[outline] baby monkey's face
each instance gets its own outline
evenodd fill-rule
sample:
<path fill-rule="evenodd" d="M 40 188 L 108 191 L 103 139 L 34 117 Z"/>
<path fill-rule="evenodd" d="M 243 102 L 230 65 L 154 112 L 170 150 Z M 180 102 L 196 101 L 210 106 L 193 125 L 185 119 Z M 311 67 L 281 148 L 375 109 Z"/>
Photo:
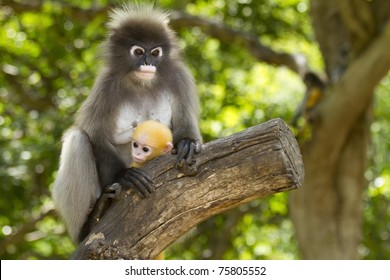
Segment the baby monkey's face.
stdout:
<path fill-rule="evenodd" d="M 132 143 L 132 152 L 133 162 L 135 162 L 139 164 L 143 164 L 149 160 L 150 160 L 153 153 L 153 148 L 147 145 L 144 145 L 140 143 L 135 140 L 133 140 Z"/>

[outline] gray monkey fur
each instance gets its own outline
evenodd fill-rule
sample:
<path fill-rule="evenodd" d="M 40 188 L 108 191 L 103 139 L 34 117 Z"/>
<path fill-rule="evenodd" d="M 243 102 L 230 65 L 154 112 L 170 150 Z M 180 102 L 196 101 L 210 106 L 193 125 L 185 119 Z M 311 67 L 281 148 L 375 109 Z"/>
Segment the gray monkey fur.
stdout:
<path fill-rule="evenodd" d="M 104 67 L 98 76 L 90 94 L 77 113 L 74 125 L 64 133 L 58 173 L 55 181 L 52 195 L 57 209 L 64 222 L 73 241 L 80 242 L 79 238 L 80 232 L 92 208 L 106 186 L 126 179 L 120 175 L 129 171 L 131 163 L 131 138 L 134 127 L 140 122 L 150 119 L 158 120 L 171 128 L 173 133 L 173 141 L 175 146 L 184 139 L 201 141 L 198 123 L 199 111 L 198 98 L 194 81 L 190 73 L 181 60 L 176 36 L 168 26 L 168 15 L 150 5 L 125 5 L 110 13 L 111 19 L 108 24 L 109 36 L 103 44 Z M 138 67 L 128 58 L 131 44 L 144 45 L 146 50 L 149 46 L 162 46 L 163 54 L 157 66 L 156 75 L 152 81 L 141 81 L 135 77 L 134 72 Z"/>

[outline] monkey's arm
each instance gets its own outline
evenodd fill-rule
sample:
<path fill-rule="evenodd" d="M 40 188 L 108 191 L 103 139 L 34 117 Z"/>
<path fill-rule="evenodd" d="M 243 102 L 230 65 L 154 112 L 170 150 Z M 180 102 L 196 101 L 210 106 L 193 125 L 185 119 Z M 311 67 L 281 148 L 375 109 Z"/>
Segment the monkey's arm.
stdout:
<path fill-rule="evenodd" d="M 194 163 L 193 156 L 201 151 L 201 144 L 202 140 L 199 128 L 198 120 L 199 116 L 199 102 L 194 81 L 188 70 L 183 65 L 178 65 L 178 73 L 179 78 L 177 80 L 175 90 L 177 94 L 176 103 L 174 106 L 176 111 L 172 118 L 172 124 L 174 148 L 171 153 L 178 155 L 176 167 L 181 167 L 185 162 L 188 166 Z"/>
<path fill-rule="evenodd" d="M 96 161 L 97 171 L 98 171 L 100 184 L 103 188 L 102 193 L 94 205 L 79 234 L 78 239 L 80 242 L 88 235 L 91 230 L 99 221 L 104 215 L 114 199 L 116 199 L 123 188 L 131 188 L 137 192 L 142 197 L 148 197 L 154 190 L 153 181 L 148 178 L 141 170 L 133 168 L 127 168 L 125 164 L 116 153 L 114 148 L 109 143 L 101 141 L 92 141 L 92 146 Z"/>
<path fill-rule="evenodd" d="M 96 160 L 100 183 L 103 189 L 115 183 L 119 183 L 123 188 L 131 188 L 135 191 L 142 197 L 148 197 L 154 190 L 153 181 L 148 178 L 141 170 L 133 168 L 128 168 L 119 156 L 112 145 L 102 138 L 105 137 L 99 137 L 96 141 L 92 140 L 92 146 Z"/>

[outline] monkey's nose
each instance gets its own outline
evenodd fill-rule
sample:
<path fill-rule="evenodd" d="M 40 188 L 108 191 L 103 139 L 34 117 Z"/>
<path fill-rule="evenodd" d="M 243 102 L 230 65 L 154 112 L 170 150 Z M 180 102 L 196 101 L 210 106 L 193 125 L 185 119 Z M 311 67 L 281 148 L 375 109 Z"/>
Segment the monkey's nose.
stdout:
<path fill-rule="evenodd" d="M 148 55 L 146 55 L 145 60 L 145 65 L 152 65 L 151 59 L 150 59 Z"/>

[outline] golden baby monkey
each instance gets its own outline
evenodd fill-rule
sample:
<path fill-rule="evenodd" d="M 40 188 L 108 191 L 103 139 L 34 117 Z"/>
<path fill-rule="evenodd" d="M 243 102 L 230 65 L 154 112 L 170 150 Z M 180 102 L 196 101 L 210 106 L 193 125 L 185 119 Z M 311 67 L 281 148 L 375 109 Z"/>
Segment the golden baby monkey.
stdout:
<path fill-rule="evenodd" d="M 131 166 L 137 168 L 142 167 L 144 164 L 158 156 L 171 152 L 173 148 L 173 143 L 172 145 L 173 138 L 171 130 L 165 125 L 157 121 L 150 120 L 140 123 L 135 129 L 133 133 L 132 146 L 132 162 Z M 164 260 L 164 252 L 162 252 L 153 259 L 157 260 Z"/>
<path fill-rule="evenodd" d="M 138 125 L 135 129 L 133 133 L 132 146 L 132 167 L 141 167 L 147 162 L 160 155 L 171 152 L 173 147 L 172 140 L 173 139 L 171 130 L 163 124 L 157 121 L 150 120 L 142 123 Z"/>

